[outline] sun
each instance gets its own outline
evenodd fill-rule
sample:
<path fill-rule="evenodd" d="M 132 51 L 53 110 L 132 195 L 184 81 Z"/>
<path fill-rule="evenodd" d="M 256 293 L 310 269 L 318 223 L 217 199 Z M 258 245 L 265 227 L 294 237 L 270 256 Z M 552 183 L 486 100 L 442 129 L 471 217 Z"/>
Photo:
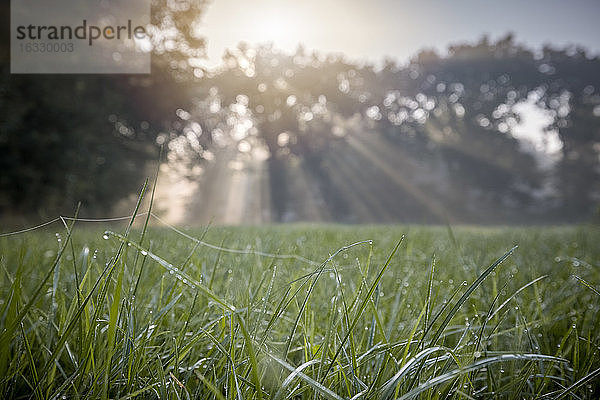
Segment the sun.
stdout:
<path fill-rule="evenodd" d="M 302 43 L 314 36 L 314 25 L 316 17 L 313 12 L 313 8 L 301 2 L 287 2 L 279 0 L 254 0 L 250 1 L 228 0 L 213 1 L 209 8 L 205 21 L 199 28 L 199 34 L 207 32 L 209 57 L 218 61 L 226 48 L 235 48 L 241 41 L 250 44 L 272 43 L 281 50 L 293 51 Z"/>
<path fill-rule="evenodd" d="M 256 19 L 252 23 L 255 35 L 257 41 L 264 42 L 273 42 L 277 44 L 284 45 L 292 44 L 290 42 L 299 42 L 298 33 L 298 24 L 294 17 L 289 12 L 285 12 L 281 10 L 270 10 L 258 15 Z"/>
<path fill-rule="evenodd" d="M 284 37 L 289 36 L 290 29 L 289 28 L 289 23 L 285 22 L 281 15 L 269 15 L 262 21 L 256 21 L 258 22 L 256 26 L 258 31 L 259 35 L 271 40 L 275 40 Z"/>

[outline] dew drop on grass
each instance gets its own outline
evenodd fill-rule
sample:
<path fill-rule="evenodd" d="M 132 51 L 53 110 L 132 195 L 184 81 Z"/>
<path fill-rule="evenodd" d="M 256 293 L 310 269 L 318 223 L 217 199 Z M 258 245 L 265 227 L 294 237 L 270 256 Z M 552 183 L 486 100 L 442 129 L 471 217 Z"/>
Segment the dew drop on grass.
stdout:
<path fill-rule="evenodd" d="M 169 272 L 171 275 L 175 273 L 174 272 L 173 270 L 169 270 Z"/>
<path fill-rule="evenodd" d="M 478 358 L 481 357 L 481 352 L 477 351 L 475 352 L 474 353 L 474 358 Z"/>
<path fill-rule="evenodd" d="M 462 282 L 463 287 L 464 286 L 467 286 L 467 281 L 466 280 Z"/>
<path fill-rule="evenodd" d="M 148 255 L 147 251 L 143 250 L 142 249 L 141 253 L 143 256 L 147 256 Z"/>
<path fill-rule="evenodd" d="M 109 239 L 109 235 L 107 233 L 103 233 L 105 234 L 101 237 L 105 240 L 108 240 Z"/>
<path fill-rule="evenodd" d="M 505 371 L 502 367 L 500 370 L 500 373 L 504 373 Z"/>

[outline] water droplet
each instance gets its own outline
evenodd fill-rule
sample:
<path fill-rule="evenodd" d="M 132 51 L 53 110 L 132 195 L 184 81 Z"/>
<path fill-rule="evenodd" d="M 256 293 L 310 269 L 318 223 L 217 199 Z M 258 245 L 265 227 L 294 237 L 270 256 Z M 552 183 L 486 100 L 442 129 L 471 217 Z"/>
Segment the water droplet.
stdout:
<path fill-rule="evenodd" d="M 478 358 L 481 357 L 481 352 L 477 351 L 474 353 L 474 358 Z"/>
<path fill-rule="evenodd" d="M 109 238 L 109 234 L 107 233 L 103 233 L 105 234 L 101 237 L 105 240 L 108 240 Z"/>
<path fill-rule="evenodd" d="M 463 287 L 464 286 L 467 286 L 467 281 L 466 280 L 462 282 Z"/>
<path fill-rule="evenodd" d="M 174 272 L 173 270 L 169 270 L 169 272 L 171 275 L 175 273 Z"/>
<path fill-rule="evenodd" d="M 505 370 L 501 368 L 500 371 L 500 373 L 504 373 L 505 371 Z"/>
<path fill-rule="evenodd" d="M 142 249 L 141 253 L 143 256 L 147 256 L 148 255 L 147 251 L 143 250 Z"/>

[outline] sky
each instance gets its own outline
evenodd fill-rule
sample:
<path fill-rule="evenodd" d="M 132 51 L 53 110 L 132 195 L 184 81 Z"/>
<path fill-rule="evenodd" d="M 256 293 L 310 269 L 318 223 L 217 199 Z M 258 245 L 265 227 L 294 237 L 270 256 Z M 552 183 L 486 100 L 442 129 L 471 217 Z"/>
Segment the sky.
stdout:
<path fill-rule="evenodd" d="M 538 48 L 545 44 L 562 47 L 574 44 L 582 45 L 595 54 L 600 54 L 600 0 L 343 0 L 213 0 L 198 29 L 208 40 L 209 65 L 217 65 L 225 49 L 236 47 L 239 42 L 258 43 L 272 42 L 278 48 L 292 53 L 301 42 L 308 49 L 314 49 L 320 52 L 342 52 L 353 60 L 364 60 L 375 63 L 380 62 L 386 57 L 392 57 L 403 63 L 423 48 L 433 48 L 442 53 L 449 44 L 475 41 L 486 33 L 494 40 L 510 32 L 514 33 L 518 42 Z"/>

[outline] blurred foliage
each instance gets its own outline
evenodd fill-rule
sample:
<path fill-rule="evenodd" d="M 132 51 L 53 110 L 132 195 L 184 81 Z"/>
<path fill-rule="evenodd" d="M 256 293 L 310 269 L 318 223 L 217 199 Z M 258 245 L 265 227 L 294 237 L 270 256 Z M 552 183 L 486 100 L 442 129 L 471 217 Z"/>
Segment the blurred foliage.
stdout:
<path fill-rule="evenodd" d="M 450 46 L 448 55 L 443 57 L 431 51 L 422 51 L 405 66 L 388 59 L 382 68 L 350 62 L 340 55 L 309 54 L 301 47 L 292 55 L 284 54 L 268 46 L 253 48 L 243 43 L 223 56 L 224 68 L 201 81 L 195 89 L 203 100 L 192 114 L 203 124 L 204 146 L 210 146 L 215 133 L 230 132 L 230 140 L 267 147 L 269 158 L 272 202 L 277 220 L 284 220 L 290 205 L 290 183 L 284 171 L 291 159 L 301 162 L 318 184 L 335 220 L 352 221 L 352 206 L 346 203 L 345 194 L 332 187 L 332 152 L 353 153 L 349 141 L 357 139 L 368 146 L 380 139 L 393 162 L 385 162 L 383 150 L 374 154 L 408 179 L 406 185 L 391 184 L 375 173 L 368 176 L 381 180 L 374 196 L 390 197 L 387 208 L 395 208 L 390 214 L 402 220 L 421 222 L 442 222 L 445 216 L 425 204 L 431 198 L 442 199 L 447 214 L 462 222 L 581 221 L 591 216 L 600 196 L 599 162 L 600 118 L 600 60 L 579 48 L 553 49 L 548 47 L 536 52 L 517 44 L 510 34 L 494 43 L 483 37 L 478 43 Z M 542 150 L 534 150 L 512 133 L 520 122 L 518 104 L 532 103 L 551 117 L 545 140 L 556 134 L 562 146 L 551 157 Z M 363 171 L 373 167 L 373 158 L 352 154 Z M 250 129 L 240 136 L 240 114 L 253 121 Z M 539 161 L 540 157 L 553 158 L 550 167 Z"/>
<path fill-rule="evenodd" d="M 264 160 L 267 164 L 273 221 L 293 220 L 295 190 L 292 169 L 301 167 L 317 190 L 333 221 L 358 222 L 388 222 L 392 219 L 415 222 L 470 222 L 583 221 L 592 216 L 600 198 L 599 160 L 600 140 L 600 60 L 577 48 L 532 50 L 517 44 L 511 35 L 491 43 L 485 36 L 477 43 L 452 46 L 444 57 L 425 49 L 403 66 L 389 59 L 380 67 L 353 62 L 340 55 L 309 54 L 301 45 L 294 54 L 285 54 L 267 45 L 253 47 L 244 43 L 224 54 L 222 67 L 210 72 L 201 66 L 205 43 L 197 28 L 206 2 L 155 0 L 150 31 L 154 48 L 151 74 L 146 76 L 42 75 L 10 75 L 8 57 L 8 12 L 3 12 L 5 40 L 1 43 L 0 122 L 0 214 L 53 214 L 70 211 L 80 199 L 89 213 L 106 213 L 116 202 L 136 190 L 147 172 L 147 162 L 157 159 L 159 145 L 166 144 L 168 162 L 197 179 L 200 166 L 215 162 L 223 148 Z M 520 118 L 517 105 L 532 101 L 552 117 L 546 135 L 558 135 L 562 146 L 548 166 L 539 161 L 545 152 L 530 150 L 514 133 Z M 361 201 L 363 196 L 375 197 L 372 217 L 357 219 L 349 190 Z M 340 169 L 354 180 L 340 186 Z"/>
<path fill-rule="evenodd" d="M 29 214 L 52 215 L 71 212 L 80 200 L 86 213 L 100 215 L 109 211 L 117 201 L 136 191 L 144 177 L 148 175 L 147 162 L 158 159 L 159 152 L 155 140 L 158 131 L 169 128 L 174 116 L 173 110 L 176 104 L 189 104 L 182 77 L 189 77 L 189 69 L 180 69 L 181 61 L 203 54 L 203 40 L 195 36 L 192 30 L 193 23 L 200 18 L 205 2 L 154 0 L 150 32 L 168 31 L 172 33 L 152 36 L 154 50 L 151 75 L 11 75 L 9 59 L 9 3 L 2 4 L 3 28 L 3 39 L 0 44 L 0 170 L 0 215 Z"/>

